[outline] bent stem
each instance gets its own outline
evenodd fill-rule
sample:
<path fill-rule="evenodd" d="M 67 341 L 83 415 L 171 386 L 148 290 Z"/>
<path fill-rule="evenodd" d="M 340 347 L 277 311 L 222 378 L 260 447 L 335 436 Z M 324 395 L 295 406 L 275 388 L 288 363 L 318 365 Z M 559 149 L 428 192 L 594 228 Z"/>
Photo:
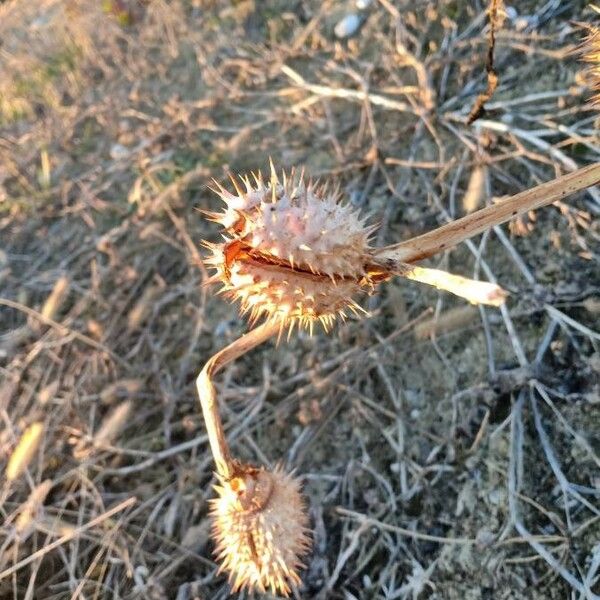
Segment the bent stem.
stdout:
<path fill-rule="evenodd" d="M 520 193 L 421 235 L 406 241 L 374 250 L 373 256 L 379 263 L 386 264 L 386 261 L 411 263 L 427 258 L 452 247 L 490 228 L 503 223 L 519 215 L 546 205 L 592 186 L 600 183 L 600 162 L 580 169 Z"/>
<path fill-rule="evenodd" d="M 212 381 L 213 376 L 226 365 L 267 340 L 281 330 L 281 323 L 269 321 L 252 330 L 218 352 L 207 361 L 197 378 L 196 383 L 197 390 L 206 426 L 210 447 L 215 461 L 217 473 L 225 479 L 232 477 L 234 473 L 234 463 L 227 443 L 221 418 L 219 412 L 216 391 Z"/>
<path fill-rule="evenodd" d="M 475 280 L 452 274 L 442 270 L 423 267 L 397 262 L 393 266 L 388 258 L 387 268 L 394 274 L 404 278 L 426 284 L 451 293 L 465 299 L 474 304 L 480 304 L 499 307 L 504 303 L 508 293 L 498 285 L 490 282 Z"/>

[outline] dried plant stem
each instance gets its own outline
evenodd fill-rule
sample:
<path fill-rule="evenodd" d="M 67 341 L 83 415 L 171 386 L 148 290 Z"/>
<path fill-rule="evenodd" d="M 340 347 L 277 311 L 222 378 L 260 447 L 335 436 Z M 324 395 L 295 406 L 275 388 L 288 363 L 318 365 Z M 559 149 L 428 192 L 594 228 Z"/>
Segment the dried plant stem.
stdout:
<path fill-rule="evenodd" d="M 26 469 L 36 453 L 42 438 L 44 431 L 44 426 L 42 422 L 34 422 L 25 430 L 13 452 L 8 462 L 5 472 L 6 481 L 11 482 L 18 478 Z"/>
<path fill-rule="evenodd" d="M 496 31 L 501 25 L 502 20 L 499 16 L 499 0 L 490 0 L 488 11 L 489 24 L 488 47 L 486 62 L 487 84 L 486 91 L 478 96 L 473 107 L 468 116 L 467 124 L 471 124 L 485 113 L 485 103 L 491 99 L 498 85 L 498 75 L 495 68 L 494 61 L 494 57 L 496 37 Z M 503 6 L 500 2 L 500 8 Z"/>
<path fill-rule="evenodd" d="M 508 293 L 498 285 L 494 283 L 469 279 L 461 276 L 448 273 L 442 270 L 428 268 L 397 262 L 391 270 L 389 259 L 386 266 L 395 274 L 404 278 L 426 284 L 454 294 L 474 304 L 482 304 L 492 306 L 499 306 L 504 303 Z"/>
<path fill-rule="evenodd" d="M 90 521 L 76 528 L 71 529 L 68 532 L 52 542 L 45 545 L 35 552 L 30 554 L 3 571 L 0 572 L 0 582 L 38 559 L 45 556 L 58 547 L 74 539 L 78 538 L 85 532 L 109 520 L 115 515 L 134 505 L 137 501 L 137 497 L 130 497 L 112 508 L 90 520 Z M 113 528 L 119 525 L 112 520 Z"/>
<path fill-rule="evenodd" d="M 64 335 L 68 334 L 95 349 L 106 353 L 127 370 L 131 370 L 131 365 L 111 350 L 106 346 L 90 337 L 66 326 L 21 303 L 5 298 L 0 298 L 0 306 L 6 306 L 22 312 L 33 318 L 38 320 L 44 324 L 56 329 L 60 335 Z"/>
<path fill-rule="evenodd" d="M 494 226 L 499 225 L 516 216 L 541 207 L 579 191 L 600 183 L 600 163 L 588 166 L 520 193 L 412 239 L 375 250 L 374 257 L 383 264 L 390 260 L 392 264 L 403 262 L 412 263 L 431 256 L 448 249 Z"/>
<path fill-rule="evenodd" d="M 285 75 L 297 85 L 309 91 L 319 97 L 339 98 L 363 102 L 368 100 L 371 104 L 400 112 L 407 112 L 412 111 L 411 105 L 407 103 L 394 100 L 377 94 L 369 93 L 363 90 L 357 90 L 342 88 L 332 87 L 309 83 L 297 72 L 287 65 L 282 65 L 281 70 Z"/>
<path fill-rule="evenodd" d="M 262 343 L 281 330 L 281 322 L 269 321 L 252 330 L 218 352 L 207 361 L 197 378 L 196 384 L 204 418 L 211 450 L 216 464 L 216 472 L 226 479 L 232 477 L 234 463 L 225 436 L 222 421 L 219 413 L 215 387 L 212 382 L 213 376 L 226 365 Z"/>

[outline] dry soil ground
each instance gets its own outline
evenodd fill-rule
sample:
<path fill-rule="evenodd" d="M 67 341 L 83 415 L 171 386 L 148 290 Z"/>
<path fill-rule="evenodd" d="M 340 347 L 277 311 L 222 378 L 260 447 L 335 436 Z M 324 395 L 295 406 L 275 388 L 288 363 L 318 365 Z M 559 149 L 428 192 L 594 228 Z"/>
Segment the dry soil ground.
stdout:
<path fill-rule="evenodd" d="M 381 224 L 376 243 L 392 243 L 599 158 L 598 113 L 588 103 L 587 78 L 573 53 L 582 35 L 575 22 L 591 22 L 597 14 L 580 0 L 521 0 L 508 7 L 495 52 L 500 84 L 483 118 L 469 127 L 465 117 L 485 85 L 486 19 L 484 1 L 372 1 L 355 37 L 337 41 L 332 29 L 354 4 L 335 0 L 122 2 L 14 0 L 0 4 L 0 462 L 2 473 L 21 436 L 33 422 L 43 423 L 41 441 L 23 474 L 0 483 L 0 598 L 15 599 L 121 598 L 220 599 L 231 597 L 225 577 L 218 575 L 208 534 L 207 502 L 212 496 L 212 466 L 193 383 L 198 370 L 211 354 L 247 330 L 235 309 L 206 288 L 199 241 L 218 237 L 196 208 L 215 209 L 220 202 L 207 187 L 212 177 L 227 185 L 226 174 L 266 168 L 270 155 L 279 167 L 305 166 L 309 174 L 338 182 L 345 197 Z M 600 591 L 600 280 L 598 253 L 600 196 L 594 189 L 502 227 L 429 262 L 467 276 L 494 277 L 512 293 L 505 310 L 480 309 L 413 283 L 394 280 L 365 302 L 372 316 L 339 324 L 331 334 L 295 334 L 289 342 L 258 348 L 226 370 L 217 383 L 235 455 L 256 463 L 286 462 L 303 475 L 315 540 L 296 598 L 423 599 L 596 598 Z"/>

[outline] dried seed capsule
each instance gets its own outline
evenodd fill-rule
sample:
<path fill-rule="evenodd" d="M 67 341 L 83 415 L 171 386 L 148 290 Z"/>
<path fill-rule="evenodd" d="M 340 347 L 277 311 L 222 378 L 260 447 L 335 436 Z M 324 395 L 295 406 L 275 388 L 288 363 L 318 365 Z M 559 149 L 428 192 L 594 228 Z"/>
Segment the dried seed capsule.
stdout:
<path fill-rule="evenodd" d="M 206 244 L 213 252 L 207 261 L 217 272 L 210 281 L 224 283 L 223 292 L 233 299 L 240 300 L 243 313 L 249 312 L 253 320 L 263 316 L 293 327 L 296 322 L 311 329 L 315 320 L 320 320 L 327 329 L 338 315 L 345 317 L 347 311 L 362 310 L 352 298 L 362 291 L 371 291 L 375 282 L 368 267 L 369 253 L 369 238 L 374 229 L 350 205 L 341 203 L 337 193 L 304 181 L 302 175 L 284 176 L 281 183 L 272 167 L 271 179 L 266 183 L 259 175 L 252 183 L 246 176 L 243 180 L 245 192 L 235 183 L 237 196 L 221 188 L 218 193 L 227 205 L 224 213 L 210 213 L 210 217 L 225 228 L 224 242 L 220 244 Z"/>
<path fill-rule="evenodd" d="M 271 472 L 246 465 L 237 465 L 234 476 L 223 480 L 215 487 L 218 497 L 212 501 L 213 534 L 217 542 L 217 552 L 221 563 L 220 570 L 228 572 L 234 592 L 245 588 L 265 592 L 268 588 L 274 594 L 289 595 L 291 585 L 297 585 L 300 581 L 298 571 L 301 567 L 301 558 L 308 550 L 310 543 L 307 527 L 308 522 L 300 493 L 300 486 L 297 479 L 278 468 Z"/>

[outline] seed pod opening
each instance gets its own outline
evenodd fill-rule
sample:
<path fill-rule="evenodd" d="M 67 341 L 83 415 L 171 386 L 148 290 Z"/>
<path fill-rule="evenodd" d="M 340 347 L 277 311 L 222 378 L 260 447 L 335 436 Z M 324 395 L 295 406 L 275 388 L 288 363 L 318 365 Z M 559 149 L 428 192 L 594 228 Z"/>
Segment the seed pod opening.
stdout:
<path fill-rule="evenodd" d="M 234 592 L 244 588 L 288 595 L 293 587 L 301 582 L 297 571 L 302 567 L 301 558 L 309 549 L 308 521 L 301 495 L 299 481 L 279 468 L 271 472 L 246 465 L 237 465 L 235 475 L 228 479 L 221 479 L 220 485 L 214 487 L 218 495 L 212 502 L 213 533 L 217 543 L 216 552 L 221 563 L 220 571 L 227 571 Z"/>
<path fill-rule="evenodd" d="M 210 218 L 224 227 L 224 242 L 220 244 L 205 244 L 213 253 L 206 261 L 217 271 L 210 281 L 223 283 L 222 292 L 232 299 L 240 301 L 242 313 L 249 313 L 252 320 L 262 317 L 279 321 L 293 328 L 296 323 L 311 329 L 315 321 L 320 321 L 327 329 L 337 316 L 346 317 L 348 311 L 356 313 L 363 310 L 353 299 L 362 292 L 371 292 L 378 276 L 368 269 L 369 239 L 374 229 L 351 205 L 340 202 L 338 193 L 304 181 L 302 174 L 291 173 L 280 181 L 272 166 L 271 179 L 265 182 L 259 174 L 252 181 L 247 177 L 241 179 L 244 190 L 233 179 L 236 195 L 220 187 L 218 193 L 227 205 L 223 213 L 209 213 Z"/>

